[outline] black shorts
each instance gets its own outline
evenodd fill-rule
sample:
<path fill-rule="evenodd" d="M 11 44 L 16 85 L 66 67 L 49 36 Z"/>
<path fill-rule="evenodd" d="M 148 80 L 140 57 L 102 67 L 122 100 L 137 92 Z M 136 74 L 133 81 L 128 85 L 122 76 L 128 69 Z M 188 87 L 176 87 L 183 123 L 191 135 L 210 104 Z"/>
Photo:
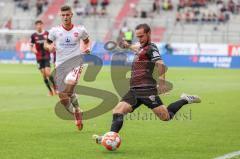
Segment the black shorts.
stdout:
<path fill-rule="evenodd" d="M 48 67 L 50 67 L 50 61 L 48 58 L 47 60 L 45 59 L 43 60 L 38 60 L 37 63 L 38 65 L 38 69 L 42 69 Z"/>
<path fill-rule="evenodd" d="M 153 109 L 163 104 L 158 94 L 157 88 L 153 87 L 141 87 L 137 88 L 131 88 L 123 97 L 121 101 L 123 101 L 129 103 L 132 107 L 133 111 L 137 108 L 142 104 L 143 104 L 148 107 L 148 108 Z"/>

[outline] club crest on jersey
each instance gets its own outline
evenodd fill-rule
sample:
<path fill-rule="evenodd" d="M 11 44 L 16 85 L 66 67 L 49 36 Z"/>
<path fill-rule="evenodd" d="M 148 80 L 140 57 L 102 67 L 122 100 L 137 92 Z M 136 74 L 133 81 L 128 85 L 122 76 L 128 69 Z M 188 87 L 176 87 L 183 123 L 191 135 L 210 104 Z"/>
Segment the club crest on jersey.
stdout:
<path fill-rule="evenodd" d="M 74 37 L 78 37 L 78 32 L 74 32 L 73 35 L 74 33 Z"/>
<path fill-rule="evenodd" d="M 150 97 L 149 95 L 149 99 L 154 102 L 156 100 L 155 95 L 151 95 Z"/>

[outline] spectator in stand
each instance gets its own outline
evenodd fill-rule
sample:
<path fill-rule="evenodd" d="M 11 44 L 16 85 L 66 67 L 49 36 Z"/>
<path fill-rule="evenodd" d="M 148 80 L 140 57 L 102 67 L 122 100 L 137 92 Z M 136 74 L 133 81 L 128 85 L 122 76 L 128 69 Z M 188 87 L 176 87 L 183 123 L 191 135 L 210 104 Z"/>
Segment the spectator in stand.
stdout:
<path fill-rule="evenodd" d="M 187 0 L 187 2 L 186 6 L 191 7 L 192 7 L 192 0 Z"/>
<path fill-rule="evenodd" d="M 191 10 L 189 8 L 185 13 L 185 21 L 186 23 L 190 23 L 192 21 L 191 16 Z"/>
<path fill-rule="evenodd" d="M 178 3 L 177 11 L 179 11 L 185 7 L 185 0 L 179 0 L 179 5 Z"/>
<path fill-rule="evenodd" d="M 204 23 L 207 21 L 207 18 L 205 13 L 202 14 L 201 22 Z"/>
<path fill-rule="evenodd" d="M 84 6 L 82 6 L 79 2 L 79 0 L 74 0 L 73 3 L 73 7 L 77 16 L 81 16 L 85 14 L 85 10 Z"/>
<path fill-rule="evenodd" d="M 22 1 L 24 0 L 15 0 L 16 4 L 16 5 L 18 8 L 22 8 Z"/>
<path fill-rule="evenodd" d="M 49 3 L 48 0 L 43 0 L 43 2 L 44 6 L 48 6 Z"/>
<path fill-rule="evenodd" d="M 201 7 L 206 7 L 206 0 L 199 0 L 199 3 Z"/>
<path fill-rule="evenodd" d="M 163 3 L 162 9 L 166 11 L 174 9 L 173 8 L 173 6 L 171 0 L 164 0 Z"/>
<path fill-rule="evenodd" d="M 29 9 L 29 0 L 23 0 L 21 4 L 22 7 L 24 11 L 28 11 Z"/>
<path fill-rule="evenodd" d="M 224 11 L 225 22 L 228 22 L 230 20 L 230 16 L 231 12 L 227 11 L 225 13 Z"/>
<path fill-rule="evenodd" d="M 195 8 L 199 8 L 200 6 L 199 1 L 197 0 L 193 0 L 192 2 L 192 6 L 190 7 Z"/>
<path fill-rule="evenodd" d="M 172 0 L 168 0 L 168 10 L 172 10 L 173 8 Z"/>
<path fill-rule="evenodd" d="M 155 12 L 159 14 L 160 12 L 160 0 L 154 0 L 152 10 L 154 14 Z"/>
<path fill-rule="evenodd" d="M 238 15 L 240 11 L 240 0 L 238 0 L 236 6 L 236 11 Z"/>
<path fill-rule="evenodd" d="M 215 12 L 214 12 L 212 16 L 212 21 L 215 23 L 217 20 L 217 16 Z"/>
<path fill-rule="evenodd" d="M 220 12 L 218 18 L 218 22 L 221 23 L 221 22 L 224 23 L 225 21 L 225 17 L 223 12 Z"/>
<path fill-rule="evenodd" d="M 90 0 L 90 3 L 93 10 L 92 14 L 95 15 L 97 14 L 97 12 L 98 0 Z"/>
<path fill-rule="evenodd" d="M 91 14 L 91 10 L 92 8 L 90 4 L 88 2 L 85 7 L 85 11 L 84 11 L 86 16 L 90 15 Z"/>
<path fill-rule="evenodd" d="M 192 22 L 194 23 L 198 22 L 198 14 L 195 13 L 197 12 L 192 12 Z"/>
<path fill-rule="evenodd" d="M 73 8 L 76 9 L 78 7 L 79 1 L 80 0 L 74 0 L 73 3 Z"/>
<path fill-rule="evenodd" d="M 143 18 L 147 18 L 148 16 L 148 15 L 147 11 L 143 10 L 141 10 L 140 13 L 141 14 L 140 17 Z"/>
<path fill-rule="evenodd" d="M 119 34 L 118 38 L 118 42 L 120 42 L 124 40 L 125 41 L 129 44 L 133 44 L 132 43 L 134 37 L 134 33 L 132 29 L 128 27 L 127 22 L 125 22 L 124 21 L 123 26 L 120 31 Z"/>
<path fill-rule="evenodd" d="M 85 15 L 85 7 L 83 5 L 79 4 L 78 4 L 75 9 L 75 11 L 77 15 L 77 16 L 81 16 Z"/>
<path fill-rule="evenodd" d="M 209 10 L 207 18 L 207 22 L 210 23 L 212 22 L 212 15 L 210 11 Z"/>
<path fill-rule="evenodd" d="M 101 5 L 102 9 L 101 10 L 101 15 L 106 15 L 107 13 L 107 7 L 109 4 L 109 0 L 102 0 Z"/>
<path fill-rule="evenodd" d="M 232 12 L 230 13 L 235 13 L 235 4 L 233 0 L 229 0 L 228 3 L 228 11 Z"/>
<path fill-rule="evenodd" d="M 36 16 L 38 16 L 42 13 L 43 9 L 43 1 L 42 0 L 38 0 L 36 1 L 36 5 L 37 11 Z"/>
<path fill-rule="evenodd" d="M 136 18 L 136 17 L 140 16 L 138 14 L 140 13 L 138 11 L 135 4 L 133 3 L 130 4 L 131 12 L 131 16 Z"/>
<path fill-rule="evenodd" d="M 223 7 L 223 1 L 221 0 L 217 0 L 217 2 L 216 3 L 219 10 Z"/>
<path fill-rule="evenodd" d="M 176 18 L 175 25 L 179 22 L 181 22 L 182 18 L 182 15 L 180 11 L 179 10 L 176 14 Z"/>

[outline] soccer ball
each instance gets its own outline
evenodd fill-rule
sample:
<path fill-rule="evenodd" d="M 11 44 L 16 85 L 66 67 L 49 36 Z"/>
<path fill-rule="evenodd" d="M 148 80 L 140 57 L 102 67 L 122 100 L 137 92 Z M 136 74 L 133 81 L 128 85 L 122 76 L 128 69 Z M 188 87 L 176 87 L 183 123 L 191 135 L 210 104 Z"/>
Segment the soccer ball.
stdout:
<path fill-rule="evenodd" d="M 113 151 L 117 149 L 117 147 L 118 149 L 121 143 L 121 139 L 118 133 L 114 132 L 108 132 L 103 135 L 102 142 L 101 142 L 104 147 L 108 150 Z"/>

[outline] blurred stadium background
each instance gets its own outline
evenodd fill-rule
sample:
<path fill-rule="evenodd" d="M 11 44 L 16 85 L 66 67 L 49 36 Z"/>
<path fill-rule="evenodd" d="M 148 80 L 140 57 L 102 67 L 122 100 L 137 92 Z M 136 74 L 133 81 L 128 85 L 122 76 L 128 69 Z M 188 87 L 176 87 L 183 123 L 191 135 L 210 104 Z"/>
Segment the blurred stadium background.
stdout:
<path fill-rule="evenodd" d="M 157 43 L 162 54 L 166 55 L 165 60 L 169 66 L 188 66 L 232 68 L 240 68 L 239 62 L 240 48 L 239 42 L 240 40 L 240 2 L 236 0 L 140 0 L 116 0 L 106 1 L 105 6 L 100 0 L 97 6 L 94 5 L 95 0 L 36 0 L 1 0 L 0 5 L 1 18 L 0 23 L 0 58 L 1 62 L 17 62 L 30 63 L 34 61 L 34 55 L 29 52 L 29 35 L 33 32 L 35 19 L 41 19 L 44 21 L 46 30 L 61 23 L 58 15 L 59 7 L 64 4 L 68 4 L 72 6 L 75 12 L 74 21 L 75 24 L 83 24 L 88 30 L 92 38 L 95 42 L 93 52 L 99 54 L 106 61 L 110 59 L 106 54 L 102 47 L 104 42 L 111 40 L 116 41 L 123 37 L 127 38 L 131 41 L 135 41 L 135 37 L 131 37 L 131 32 L 137 24 L 145 22 L 151 25 L 152 29 L 152 40 Z"/>
<path fill-rule="evenodd" d="M 240 150 L 239 104 L 240 78 L 240 0 L 234 0 L 99 0 L 96 6 L 96 0 L 0 0 L 0 102 L 0 158 L 30 158 L 65 158 L 124 158 L 203 159 L 214 158 L 231 152 Z M 46 89 L 42 81 L 40 74 L 35 65 L 35 55 L 29 51 L 30 36 L 34 31 L 34 21 L 40 19 L 44 21 L 46 30 L 61 23 L 58 14 L 59 9 L 64 3 L 74 7 L 74 23 L 85 25 L 93 41 L 93 48 L 92 53 L 102 58 L 105 65 L 110 65 L 112 53 L 105 50 L 102 46 L 109 40 L 117 41 L 124 38 L 132 42 L 136 41 L 132 31 L 138 23 L 149 23 L 152 29 L 152 39 L 158 46 L 165 62 L 170 69 L 167 73 L 167 77 L 174 85 L 173 92 L 168 96 L 163 96 L 162 100 L 166 103 L 177 99 L 179 94 L 184 91 L 199 94 L 203 99 L 203 103 L 198 107 L 184 108 L 179 113 L 191 113 L 193 120 L 172 121 L 167 124 L 156 120 L 143 122 L 137 120 L 127 121 L 120 135 L 124 138 L 120 150 L 115 153 L 110 153 L 98 148 L 90 139 L 93 133 L 102 133 L 109 129 L 109 125 L 111 121 L 111 112 L 92 120 L 86 121 L 83 132 L 76 132 L 74 125 L 55 117 L 53 107 L 59 99 L 46 97 Z M 109 67 L 105 66 L 96 81 L 92 83 L 81 80 L 81 84 L 102 89 L 106 89 L 114 92 L 114 88 L 110 83 Z M 83 95 L 80 99 L 84 109 L 89 109 L 95 106 L 99 99 L 93 100 L 89 97 Z M 139 108 L 139 112 L 149 112 L 146 108 Z M 128 61 L 132 61 L 133 55 L 128 54 Z"/>

